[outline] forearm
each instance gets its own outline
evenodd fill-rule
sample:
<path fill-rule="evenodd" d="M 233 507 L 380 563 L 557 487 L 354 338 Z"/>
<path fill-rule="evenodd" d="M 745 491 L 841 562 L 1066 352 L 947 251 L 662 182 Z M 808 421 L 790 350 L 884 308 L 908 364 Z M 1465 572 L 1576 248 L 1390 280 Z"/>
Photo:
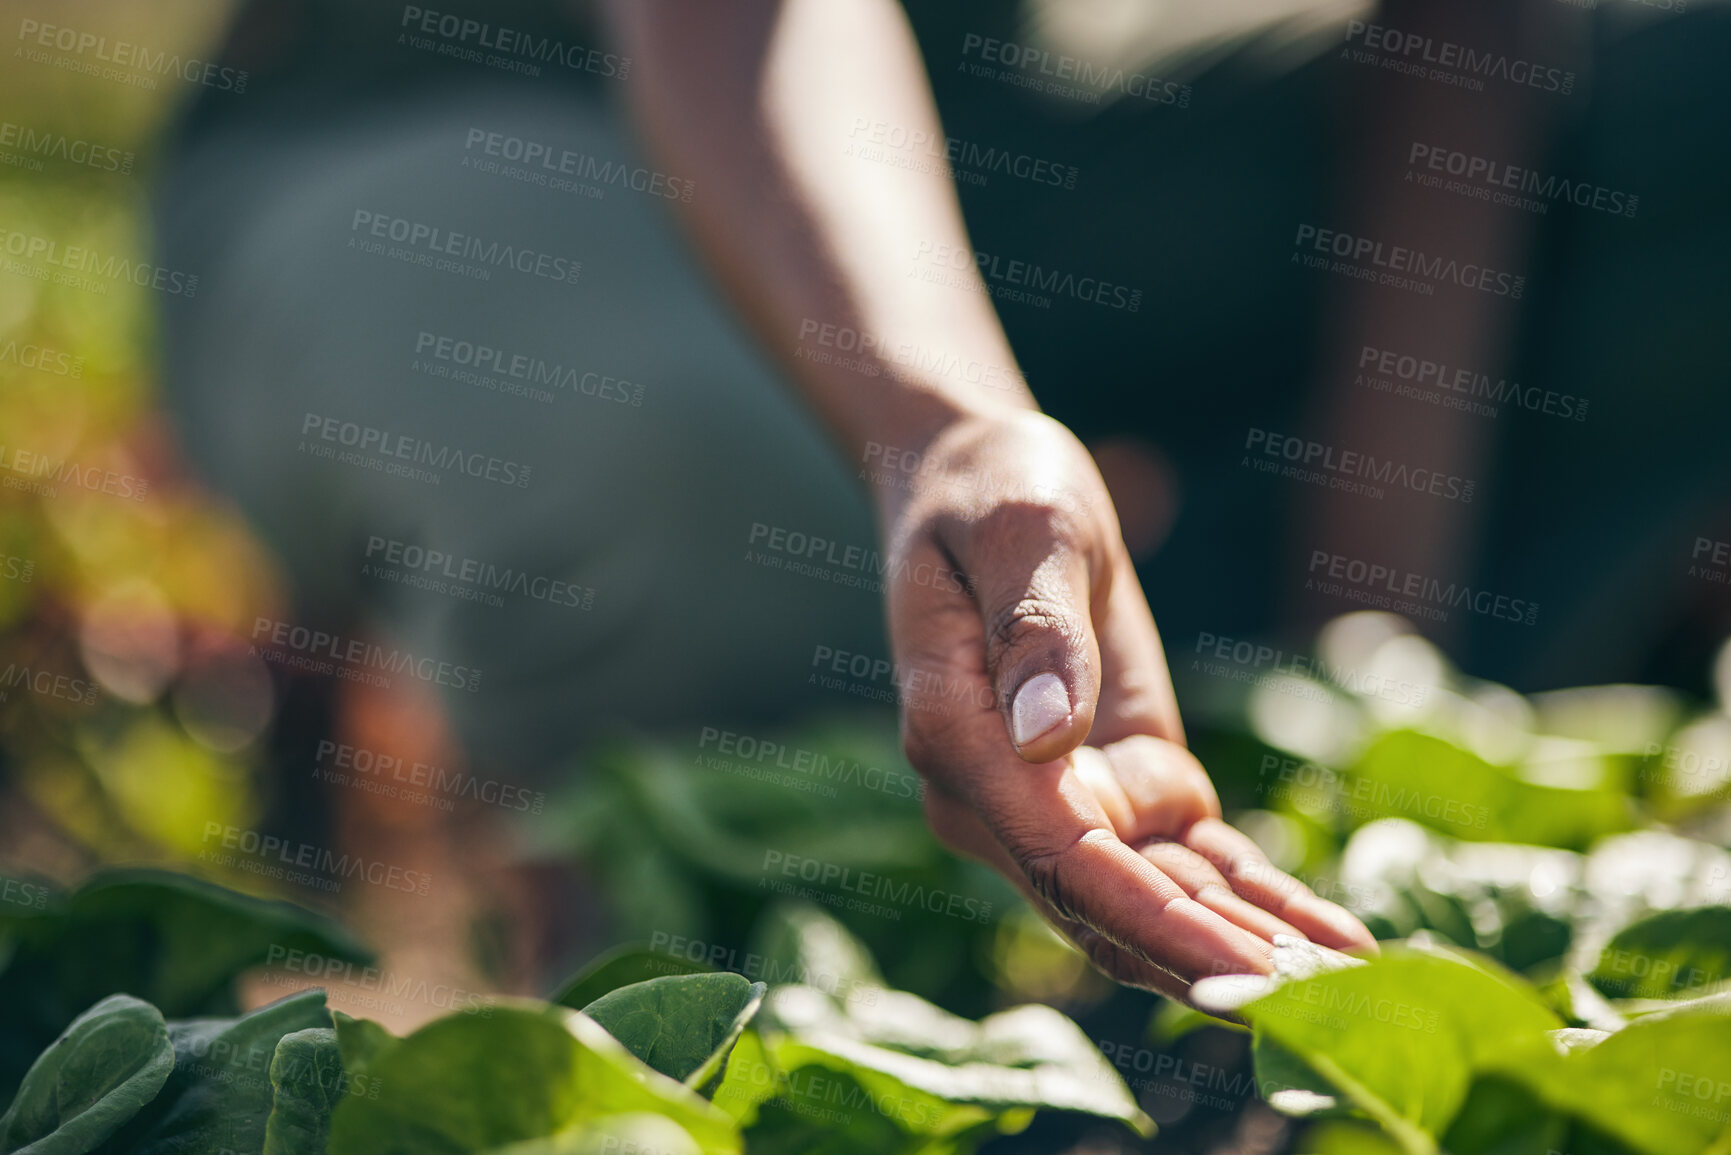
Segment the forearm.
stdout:
<path fill-rule="evenodd" d="M 959 416 L 1034 406 L 976 268 L 945 265 L 946 284 L 922 280 L 917 256 L 971 252 L 952 184 L 943 176 L 845 156 L 861 125 L 883 122 L 924 141 L 943 141 L 921 58 L 899 7 L 891 0 L 741 0 L 729 3 L 682 3 L 677 0 L 613 0 L 611 14 L 631 57 L 634 105 L 641 127 L 663 164 L 696 183 L 685 216 L 701 250 L 748 321 L 851 453 L 871 442 L 916 447 Z"/>

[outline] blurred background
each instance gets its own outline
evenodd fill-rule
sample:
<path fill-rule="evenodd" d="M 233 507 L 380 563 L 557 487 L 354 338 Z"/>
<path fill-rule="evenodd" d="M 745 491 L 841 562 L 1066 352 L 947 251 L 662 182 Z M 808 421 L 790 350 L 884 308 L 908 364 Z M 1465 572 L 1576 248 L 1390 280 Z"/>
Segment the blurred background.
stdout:
<path fill-rule="evenodd" d="M 1172 1151 L 1288 1151 L 1297 1132 L 1242 1084 L 1247 1046 L 1095 976 L 991 874 L 947 856 L 924 831 L 918 780 L 898 752 L 890 684 L 871 674 L 818 685 L 816 654 L 887 656 L 869 560 L 874 535 L 849 462 L 837 462 L 682 248 L 668 202 L 602 176 L 553 189 L 490 167 L 475 132 L 546 142 L 646 176 L 613 76 L 491 67 L 403 39 L 404 5 L 325 1 L 5 3 L 0 139 L 0 872 L 70 886 L 104 864 L 159 864 L 338 915 L 378 952 L 396 992 L 261 968 L 249 999 L 324 980 L 334 1006 L 407 1030 L 470 992 L 537 993 L 619 943 L 687 950 L 738 970 L 763 909 L 787 898 L 822 904 L 874 950 L 888 980 L 968 1016 L 1035 999 L 1070 1012 L 1119 1064 Z M 1719 3 L 1427 5 L 970 2 L 908 6 L 944 117 L 950 159 L 872 139 L 836 142 L 836 164 L 927 165 L 957 186 L 976 248 L 1133 287 L 1136 310 L 1005 300 L 999 309 L 1034 394 L 1096 451 L 1163 631 L 1193 742 L 1233 814 L 1278 862 L 1393 935 L 1426 930 L 1545 977 L 1593 943 L 1582 912 L 1725 902 L 1731 763 L 1727 411 L 1726 12 Z M 572 291 L 456 275 L 354 249 L 357 212 L 429 222 L 583 261 Z M 534 483 L 504 488 L 448 471 L 432 484 L 318 456 L 327 417 L 530 464 Z M 1474 46 L 1570 78 L 1568 88 L 1416 78 L 1367 24 Z M 1470 501 L 1397 486 L 1373 497 L 1285 474 L 1284 444 L 1382 455 L 1465 485 Z M 1514 291 L 1368 281 L 1315 239 L 1324 229 L 1503 273 Z M 945 901 L 858 904 L 780 869 L 791 859 L 880 875 Z M 592 12 L 512 1 L 486 18 L 607 48 Z M 542 399 L 455 352 L 463 341 L 557 365 Z M 1129 1135 L 1040 1129 L 1002 1148 L 1130 1150 Z M 196 62 L 191 79 L 112 56 L 121 42 Z M 1046 86 L 1057 58 L 1129 80 Z M 43 25 L 106 38 L 101 50 L 41 40 Z M 481 568 L 524 578 L 481 589 Z"/>

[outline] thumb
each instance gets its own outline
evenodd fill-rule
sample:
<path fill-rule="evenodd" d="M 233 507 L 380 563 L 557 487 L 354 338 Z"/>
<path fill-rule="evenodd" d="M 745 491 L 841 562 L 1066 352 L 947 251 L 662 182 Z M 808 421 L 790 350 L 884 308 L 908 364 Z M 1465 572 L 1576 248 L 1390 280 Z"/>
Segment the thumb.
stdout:
<path fill-rule="evenodd" d="M 1100 684 L 1100 655 L 1092 615 L 1093 566 L 1063 525 L 1064 518 L 1050 511 L 1019 506 L 997 511 L 974 532 L 968 566 L 976 581 L 976 600 L 984 623 L 986 668 L 1012 745 L 1024 761 L 1043 764 L 1065 756 L 1086 740 L 1094 719 Z"/>

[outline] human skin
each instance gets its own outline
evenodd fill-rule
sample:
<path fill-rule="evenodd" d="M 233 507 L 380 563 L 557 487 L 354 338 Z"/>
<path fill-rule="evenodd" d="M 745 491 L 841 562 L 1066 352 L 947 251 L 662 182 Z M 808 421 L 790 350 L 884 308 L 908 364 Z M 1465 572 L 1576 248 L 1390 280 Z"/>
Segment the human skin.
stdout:
<path fill-rule="evenodd" d="M 1182 997 L 1191 981 L 1219 973 L 1267 973 L 1275 933 L 1297 934 L 1340 949 L 1375 949 L 1362 923 L 1275 868 L 1249 838 L 1225 823 L 1209 776 L 1187 749 L 1157 629 L 1125 548 L 1110 497 L 1089 454 L 1067 429 L 1038 411 L 971 259 L 936 280 L 921 278 L 918 255 L 971 251 L 952 185 L 939 175 L 845 155 L 860 126 L 883 122 L 930 141 L 942 138 L 928 80 L 904 16 L 893 0 L 739 0 L 727 4 L 613 0 L 609 13 L 631 63 L 632 104 L 643 134 L 668 169 L 696 182 L 684 219 L 718 281 L 848 454 L 876 479 L 871 490 L 893 579 L 886 594 L 890 636 L 902 688 L 902 737 L 909 761 L 927 779 L 926 814 L 942 842 L 999 870 L 1105 973 L 1122 982 Z M 1002 368 L 987 387 L 897 357 L 908 348 L 937 352 L 947 362 Z M 832 361 L 804 355 L 822 324 L 876 338 Z M 916 468 L 873 471 L 889 452 Z M 912 574 L 955 573 L 955 581 L 916 581 Z"/>

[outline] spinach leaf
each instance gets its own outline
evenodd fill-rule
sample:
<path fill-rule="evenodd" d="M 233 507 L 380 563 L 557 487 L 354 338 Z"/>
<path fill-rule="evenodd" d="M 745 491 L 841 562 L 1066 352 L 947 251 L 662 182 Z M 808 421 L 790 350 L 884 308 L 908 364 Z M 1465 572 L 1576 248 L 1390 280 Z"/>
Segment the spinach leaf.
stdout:
<path fill-rule="evenodd" d="M 256 899 L 194 878 L 156 870 L 119 870 L 97 874 L 70 895 L 57 895 L 40 911 L 0 906 L 0 934 L 12 941 L 11 959 L 0 958 L 0 1097 L 20 1079 L 34 1057 L 58 1035 L 78 1012 L 110 994 L 126 993 L 154 1004 L 167 1018 L 238 1013 L 233 981 L 245 970 L 298 950 L 346 960 L 371 961 L 367 951 L 337 925 L 317 914 L 285 902 Z"/>
<path fill-rule="evenodd" d="M 215 1155 L 222 1150 L 262 1151 L 275 1094 L 269 1071 L 279 1043 L 286 1034 L 331 1025 L 322 991 L 308 989 L 235 1019 L 199 1019 L 170 1023 L 167 1033 L 174 1048 L 174 1068 L 159 1093 L 100 1150 L 111 1155 Z"/>
<path fill-rule="evenodd" d="M 1527 780 L 1513 767 L 1494 765 L 1473 753 L 1436 736 L 1412 730 L 1392 730 L 1377 736 L 1345 774 L 1343 786 L 1352 813 L 1368 818 L 1404 817 L 1463 840 L 1515 842 L 1580 850 L 1604 834 L 1626 830 L 1633 824 L 1634 812 L 1627 796 L 1617 789 L 1552 787 Z"/>
<path fill-rule="evenodd" d="M 667 976 L 711 973 L 713 968 L 705 964 L 640 946 L 627 945 L 602 953 L 565 982 L 549 1001 L 579 1011 L 609 992 L 631 984 Z"/>
<path fill-rule="evenodd" d="M 706 1155 L 728 1155 L 740 1149 L 734 1121 L 691 1090 L 644 1065 L 594 1021 L 576 1012 L 540 1003 L 500 1001 L 481 1013 L 451 1015 L 430 1023 L 407 1037 L 386 1043 L 375 1034 L 339 1023 L 339 1046 L 367 1053 L 364 1072 L 378 1088 L 378 1097 L 347 1096 L 331 1116 L 330 1155 L 428 1155 L 483 1151 L 536 1140 L 551 1140 L 614 1115 L 641 1111 L 665 1115 L 689 1133 Z"/>
<path fill-rule="evenodd" d="M 1435 1152 L 1438 1138 L 1458 1114 L 1477 1072 L 1487 1071 L 1512 1050 L 1550 1049 L 1547 1032 L 1563 1025 L 1525 984 L 1449 955 L 1393 948 L 1373 961 L 1285 984 L 1240 1008 L 1260 1040 L 1267 1038 L 1304 1063 L 1335 1096 L 1376 1121 L 1409 1152 Z M 1273 1071 L 1258 1070 L 1259 1076 L 1299 1083 L 1289 1065 Z"/>
<path fill-rule="evenodd" d="M 803 1067 L 845 1074 L 866 1089 L 874 1104 L 890 1101 L 908 1106 L 892 1116 L 908 1131 L 942 1133 L 955 1125 L 957 1107 L 976 1107 L 1023 1124 L 1033 1109 L 1076 1111 L 1119 1121 L 1146 1134 L 1153 1128 L 1116 1071 L 1074 1023 L 1052 1008 L 1032 1004 L 991 1015 L 977 1023 L 955 1016 L 907 992 L 883 991 L 876 1003 L 842 1003 L 809 986 L 785 986 L 773 992 L 766 1003 L 764 1034 L 771 1063 L 796 1083 Z"/>
<path fill-rule="evenodd" d="M 264 1155 L 324 1155 L 331 1113 L 342 1097 L 363 1087 L 346 1076 L 334 1028 L 311 1028 L 285 1035 L 278 1044 L 268 1072 L 274 1092 L 273 1104 L 266 1125 Z"/>
<path fill-rule="evenodd" d="M 689 1086 L 703 1087 L 719 1074 L 734 1043 L 760 1006 L 767 988 L 733 973 L 659 977 L 614 990 L 584 1008 L 585 1012 L 650 1067 Z"/>
<path fill-rule="evenodd" d="M 340 1055 L 346 1072 L 354 1079 L 364 1076 L 379 1056 L 401 1040 L 373 1021 L 355 1018 L 340 1011 L 333 1011 L 332 1015 Z"/>
<path fill-rule="evenodd" d="M 80 1155 L 95 1149 L 159 1093 L 174 1066 L 175 1056 L 162 1015 L 149 1004 L 122 994 L 102 1000 L 79 1016 L 30 1068 L 13 1103 L 0 1121 L 0 1151 L 50 1155 Z"/>
<path fill-rule="evenodd" d="M 532 1140 L 494 1149 L 486 1155 L 669 1155 L 702 1155 L 702 1148 L 682 1126 L 665 1116 L 643 1112 L 635 1112 L 603 1117 L 549 1139 Z"/>
<path fill-rule="evenodd" d="M 1528 1083 L 1543 1100 L 1647 1155 L 1731 1150 L 1731 996 L 1684 1003 L 1674 1010 L 1647 1015 L 1589 1047 L 1575 1049 L 1553 1063 L 1511 1062 L 1505 1074 Z"/>
<path fill-rule="evenodd" d="M 1693 909 L 1661 911 L 1632 923 L 1616 933 L 1605 946 L 1588 978 L 1599 991 L 1612 998 L 1664 999 L 1731 978 L 1731 907 L 1705 907 Z"/>

